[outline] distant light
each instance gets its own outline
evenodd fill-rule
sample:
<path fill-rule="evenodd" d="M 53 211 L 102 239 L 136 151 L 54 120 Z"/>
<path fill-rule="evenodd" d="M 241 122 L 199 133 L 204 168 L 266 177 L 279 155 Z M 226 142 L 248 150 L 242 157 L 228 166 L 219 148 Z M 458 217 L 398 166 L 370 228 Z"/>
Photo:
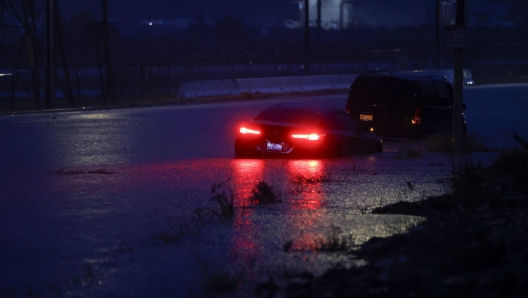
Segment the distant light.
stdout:
<path fill-rule="evenodd" d="M 373 132 L 374 130 L 374 128 L 370 128 L 370 131 Z"/>
<path fill-rule="evenodd" d="M 148 25 L 151 26 L 154 24 L 151 22 L 149 22 Z"/>
<path fill-rule="evenodd" d="M 0 77 L 3 76 L 10 76 L 14 74 L 10 73 L 0 73 Z"/>

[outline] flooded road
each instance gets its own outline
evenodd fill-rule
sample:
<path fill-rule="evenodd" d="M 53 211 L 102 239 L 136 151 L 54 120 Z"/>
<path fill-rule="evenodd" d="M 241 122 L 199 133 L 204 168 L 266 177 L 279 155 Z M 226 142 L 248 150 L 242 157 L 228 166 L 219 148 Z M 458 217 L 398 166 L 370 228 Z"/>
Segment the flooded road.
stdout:
<path fill-rule="evenodd" d="M 240 297 L 252 294 L 254 284 L 274 276 L 279 285 L 282 277 L 319 274 L 336 265 L 345 267 L 357 265 L 350 254 L 322 251 L 320 246 L 336 235 L 356 246 L 374 236 L 381 237 L 402 232 L 420 222 L 421 218 L 367 214 L 372 208 L 399 201 L 414 201 L 449 191 L 449 178 L 454 160 L 448 154 L 423 152 L 420 158 L 397 158 L 404 143 L 386 143 L 384 153 L 331 160 L 237 160 L 233 158 L 235 129 L 238 122 L 250 119 L 263 109 L 276 102 L 299 101 L 293 98 L 251 102 L 218 104 L 30 114 L 0 117 L 0 224 L 3 228 L 0 233 L 0 293 L 15 296 L 116 296 L 120 297 L 217 295 L 217 288 L 235 286 Z M 211 186 L 216 183 L 225 183 L 225 197 L 234 196 L 234 219 L 221 219 L 209 216 L 214 212 L 220 212 L 219 205 L 212 199 Z M 256 184 L 263 180 L 275 190 L 279 203 L 260 204 L 250 199 Z M 342 107 L 347 98 L 344 94 L 300 99 Z M 470 98 L 468 110 L 469 128 L 485 134 L 486 119 L 470 115 Z M 501 136 L 480 134 L 496 141 Z M 488 159 L 492 154 L 482 154 L 479 158 Z M 486 106 L 481 113 L 491 110 Z"/>

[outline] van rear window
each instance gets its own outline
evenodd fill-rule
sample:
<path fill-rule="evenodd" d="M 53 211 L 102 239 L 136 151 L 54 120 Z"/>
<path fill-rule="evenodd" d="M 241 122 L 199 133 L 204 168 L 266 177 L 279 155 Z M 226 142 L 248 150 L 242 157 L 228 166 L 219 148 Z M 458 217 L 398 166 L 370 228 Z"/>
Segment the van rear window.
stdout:
<path fill-rule="evenodd" d="M 451 91 L 447 83 L 443 82 L 436 82 L 434 83 L 429 83 L 421 85 L 420 88 L 422 95 L 422 105 L 448 106 L 452 106 Z"/>
<path fill-rule="evenodd" d="M 385 104 L 410 102 L 414 100 L 416 92 L 415 83 L 391 77 L 358 77 L 352 86 L 351 91 L 354 97 L 360 97 L 366 99 L 375 104 Z"/>

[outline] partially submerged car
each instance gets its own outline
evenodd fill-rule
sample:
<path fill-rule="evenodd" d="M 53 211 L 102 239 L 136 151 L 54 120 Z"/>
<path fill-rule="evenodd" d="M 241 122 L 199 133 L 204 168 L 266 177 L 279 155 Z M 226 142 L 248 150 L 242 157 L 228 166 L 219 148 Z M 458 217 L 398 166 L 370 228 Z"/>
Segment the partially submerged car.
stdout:
<path fill-rule="evenodd" d="M 282 157 L 305 158 L 329 158 L 355 154 L 363 154 L 383 151 L 382 141 L 373 133 L 364 131 L 344 110 L 331 106 L 297 103 L 275 104 L 264 110 L 250 122 L 240 125 L 235 142 L 235 158 Z"/>
<path fill-rule="evenodd" d="M 443 133 L 451 131 L 453 118 L 453 89 L 445 77 L 434 75 L 425 75 L 418 73 L 394 73 L 376 71 L 364 73 L 358 76 L 351 85 L 346 105 L 346 111 L 367 130 L 372 131 L 382 137 L 392 138 L 419 139 L 432 134 Z M 462 127 L 465 132 L 465 119 Z"/>

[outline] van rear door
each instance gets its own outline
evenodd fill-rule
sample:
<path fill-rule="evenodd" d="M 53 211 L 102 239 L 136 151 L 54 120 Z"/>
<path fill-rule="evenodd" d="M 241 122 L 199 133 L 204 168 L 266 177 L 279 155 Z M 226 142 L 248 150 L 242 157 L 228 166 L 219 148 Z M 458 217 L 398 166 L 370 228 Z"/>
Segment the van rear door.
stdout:
<path fill-rule="evenodd" d="M 421 97 L 421 105 L 420 109 L 421 115 L 421 121 L 419 127 L 418 126 L 419 135 L 423 136 L 429 134 L 443 133 L 451 130 L 452 122 L 452 114 L 453 92 L 451 87 L 447 82 L 441 81 L 433 82 L 420 85 Z"/>

